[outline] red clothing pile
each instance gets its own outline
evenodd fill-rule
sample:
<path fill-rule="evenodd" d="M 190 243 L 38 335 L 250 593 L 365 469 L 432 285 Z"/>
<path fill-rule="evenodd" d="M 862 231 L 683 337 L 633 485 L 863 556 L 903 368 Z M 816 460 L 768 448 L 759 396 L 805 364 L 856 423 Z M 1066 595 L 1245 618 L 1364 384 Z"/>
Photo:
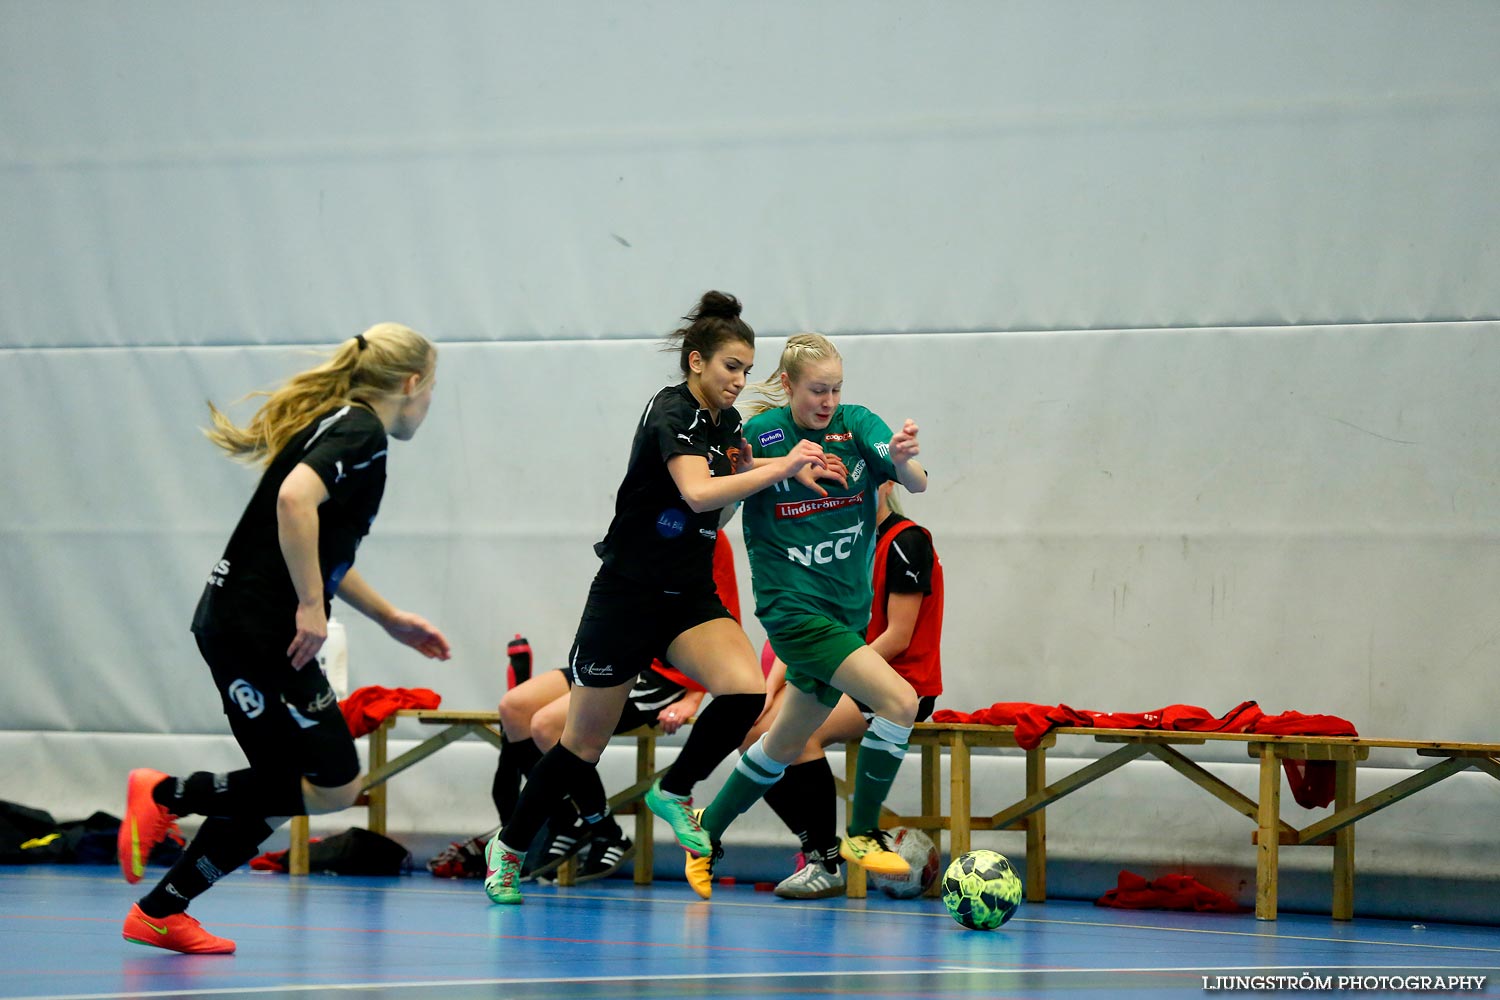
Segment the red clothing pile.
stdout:
<path fill-rule="evenodd" d="M 1120 871 L 1118 879 L 1118 887 L 1108 890 L 1095 902 L 1096 906 L 1131 909 L 1191 910 L 1197 912 L 1242 912 L 1243 908 L 1227 895 L 1205 886 L 1192 876 L 1181 874 L 1168 875 L 1148 882 L 1145 878 L 1127 871 Z"/>
<path fill-rule="evenodd" d="M 340 703 L 340 708 L 352 735 L 357 738 L 373 731 L 385 720 L 401 709 L 434 709 L 440 706 L 441 696 L 429 689 L 386 688 L 377 686 L 366 686 L 351 692 L 347 698 Z"/>
<path fill-rule="evenodd" d="M 1061 726 L 1201 732 L 1254 733 L 1285 735 L 1358 736 L 1355 726 L 1345 719 L 1329 715 L 1308 715 L 1293 711 L 1271 716 L 1265 715 L 1254 701 L 1246 701 L 1218 718 L 1197 706 L 1173 705 L 1148 713 L 1114 713 L 1076 710 L 1066 705 L 1047 706 L 1028 703 L 998 703 L 968 714 L 945 709 L 934 712 L 931 722 L 940 723 L 966 723 L 1015 727 L 1016 742 L 1024 749 L 1034 749 L 1050 729 Z M 1332 761 L 1287 761 L 1283 763 L 1295 801 L 1306 808 L 1325 808 L 1334 798 L 1334 771 Z"/>

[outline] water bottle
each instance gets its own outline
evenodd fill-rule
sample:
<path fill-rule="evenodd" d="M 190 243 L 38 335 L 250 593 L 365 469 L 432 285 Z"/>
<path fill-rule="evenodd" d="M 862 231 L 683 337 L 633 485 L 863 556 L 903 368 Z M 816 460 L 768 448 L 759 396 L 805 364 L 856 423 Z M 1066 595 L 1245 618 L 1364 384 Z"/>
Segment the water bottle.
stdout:
<path fill-rule="evenodd" d="M 530 679 L 532 664 L 532 651 L 527 639 L 517 632 L 506 648 L 509 660 L 507 683 L 509 689 Z"/>
<path fill-rule="evenodd" d="M 329 617 L 327 624 L 327 636 L 317 656 L 318 663 L 328 681 L 330 687 L 340 701 L 348 697 L 348 644 L 345 626 L 335 618 Z"/>

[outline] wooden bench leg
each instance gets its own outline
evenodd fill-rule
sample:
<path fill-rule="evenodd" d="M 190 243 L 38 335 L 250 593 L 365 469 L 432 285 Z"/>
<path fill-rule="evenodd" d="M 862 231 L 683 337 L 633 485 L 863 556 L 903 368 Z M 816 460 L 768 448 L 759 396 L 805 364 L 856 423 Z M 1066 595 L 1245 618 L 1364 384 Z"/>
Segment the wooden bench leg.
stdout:
<path fill-rule="evenodd" d="M 372 832 L 384 835 L 387 831 L 387 785 L 383 782 L 366 790 L 367 802 L 367 828 Z M 375 771 L 386 766 L 388 758 L 388 733 L 394 725 L 394 718 L 384 720 L 374 731 L 369 734 L 369 771 Z"/>
<path fill-rule="evenodd" d="M 1336 920 L 1351 920 L 1353 915 L 1355 852 L 1355 824 L 1351 823 L 1334 834 L 1334 850 L 1332 916 Z M 1335 764 L 1335 814 L 1339 813 L 1353 805 L 1356 800 L 1356 762 L 1352 760 L 1337 760 Z"/>
<path fill-rule="evenodd" d="M 970 761 L 969 747 L 960 734 L 953 734 L 950 739 L 950 830 L 951 857 L 956 858 L 970 851 L 971 838 Z"/>
<path fill-rule="evenodd" d="M 941 748 L 935 745 L 922 745 L 921 812 L 922 816 L 935 817 L 941 815 Z M 931 899 L 942 895 L 942 869 L 940 865 L 938 876 L 923 894 Z M 936 846 L 941 859 L 942 853 L 942 827 L 929 827 L 924 830 Z"/>
<path fill-rule="evenodd" d="M 848 795 L 845 801 L 845 821 L 847 826 L 849 813 L 852 809 L 854 790 L 856 786 L 859 742 L 846 743 L 845 752 L 846 773 L 845 778 Z M 867 880 L 865 870 L 854 862 L 846 862 L 847 877 L 846 898 L 867 899 Z M 808 858 L 806 863 L 817 863 L 814 859 Z"/>
<path fill-rule="evenodd" d="M 302 876 L 309 874 L 309 818 L 304 815 L 291 818 L 289 827 L 290 837 L 290 844 L 287 860 L 289 875 Z"/>
<path fill-rule="evenodd" d="M 1046 901 L 1046 828 L 1045 809 L 1040 809 L 1026 818 L 1026 899 L 1030 902 L 1040 903 Z M 1040 794 L 1046 785 L 1046 751 L 1045 746 L 1026 751 L 1026 793 L 1028 798 Z"/>
<path fill-rule="evenodd" d="M 645 805 L 643 800 L 634 804 L 635 816 L 635 855 L 633 863 L 633 882 L 637 885 L 651 885 L 653 880 L 654 866 L 653 814 Z M 656 737 L 652 735 L 639 737 L 637 742 L 636 779 L 638 783 L 649 780 L 656 770 L 655 763 Z"/>
<path fill-rule="evenodd" d="M 1273 921 L 1277 918 L 1278 897 L 1279 831 L 1279 805 L 1281 785 L 1281 761 L 1267 746 L 1260 757 L 1257 848 L 1256 915 L 1257 919 Z"/>

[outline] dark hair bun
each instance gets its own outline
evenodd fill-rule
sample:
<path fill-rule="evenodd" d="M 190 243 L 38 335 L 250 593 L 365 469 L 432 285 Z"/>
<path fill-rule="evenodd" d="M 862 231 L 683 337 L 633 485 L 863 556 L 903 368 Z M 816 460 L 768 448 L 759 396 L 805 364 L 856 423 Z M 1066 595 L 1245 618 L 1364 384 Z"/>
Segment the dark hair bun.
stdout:
<path fill-rule="evenodd" d="M 698 316 L 704 318 L 711 317 L 729 319 L 734 319 L 740 316 L 742 309 L 740 302 L 734 295 L 718 291 L 710 290 L 703 295 L 697 311 Z"/>

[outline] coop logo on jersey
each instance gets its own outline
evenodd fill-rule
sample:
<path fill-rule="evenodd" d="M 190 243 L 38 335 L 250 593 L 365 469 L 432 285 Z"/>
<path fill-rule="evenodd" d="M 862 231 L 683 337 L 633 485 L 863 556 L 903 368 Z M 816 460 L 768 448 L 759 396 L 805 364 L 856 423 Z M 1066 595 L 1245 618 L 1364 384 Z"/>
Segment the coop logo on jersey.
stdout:
<path fill-rule="evenodd" d="M 685 514 L 677 509 L 666 509 L 658 517 L 655 524 L 657 532 L 664 538 L 676 538 L 682 534 L 686 526 L 687 519 Z"/>
<path fill-rule="evenodd" d="M 863 491 L 852 496 L 840 497 L 833 496 L 790 502 L 783 502 L 775 504 L 775 516 L 778 520 L 803 518 L 838 509 L 859 505 L 864 499 Z"/>
<path fill-rule="evenodd" d="M 228 689 L 228 698 L 237 705 L 247 718 L 254 719 L 264 712 L 265 702 L 264 695 L 248 682 L 242 679 L 236 679 Z"/>
<path fill-rule="evenodd" d="M 798 547 L 788 547 L 787 552 L 789 560 L 809 567 L 815 564 L 824 565 L 840 560 L 848 559 L 854 554 L 855 544 L 863 532 L 864 522 L 860 521 L 851 527 L 837 530 L 830 533 L 833 537 L 817 544 Z"/>
<path fill-rule="evenodd" d="M 759 445 L 764 448 L 772 444 L 782 442 L 785 438 L 784 430 L 779 428 L 764 432 L 759 435 L 757 440 Z"/>
<path fill-rule="evenodd" d="M 824 442 L 845 442 L 852 441 L 854 436 L 852 432 L 848 431 L 841 433 L 833 433 L 825 434 Z"/>

